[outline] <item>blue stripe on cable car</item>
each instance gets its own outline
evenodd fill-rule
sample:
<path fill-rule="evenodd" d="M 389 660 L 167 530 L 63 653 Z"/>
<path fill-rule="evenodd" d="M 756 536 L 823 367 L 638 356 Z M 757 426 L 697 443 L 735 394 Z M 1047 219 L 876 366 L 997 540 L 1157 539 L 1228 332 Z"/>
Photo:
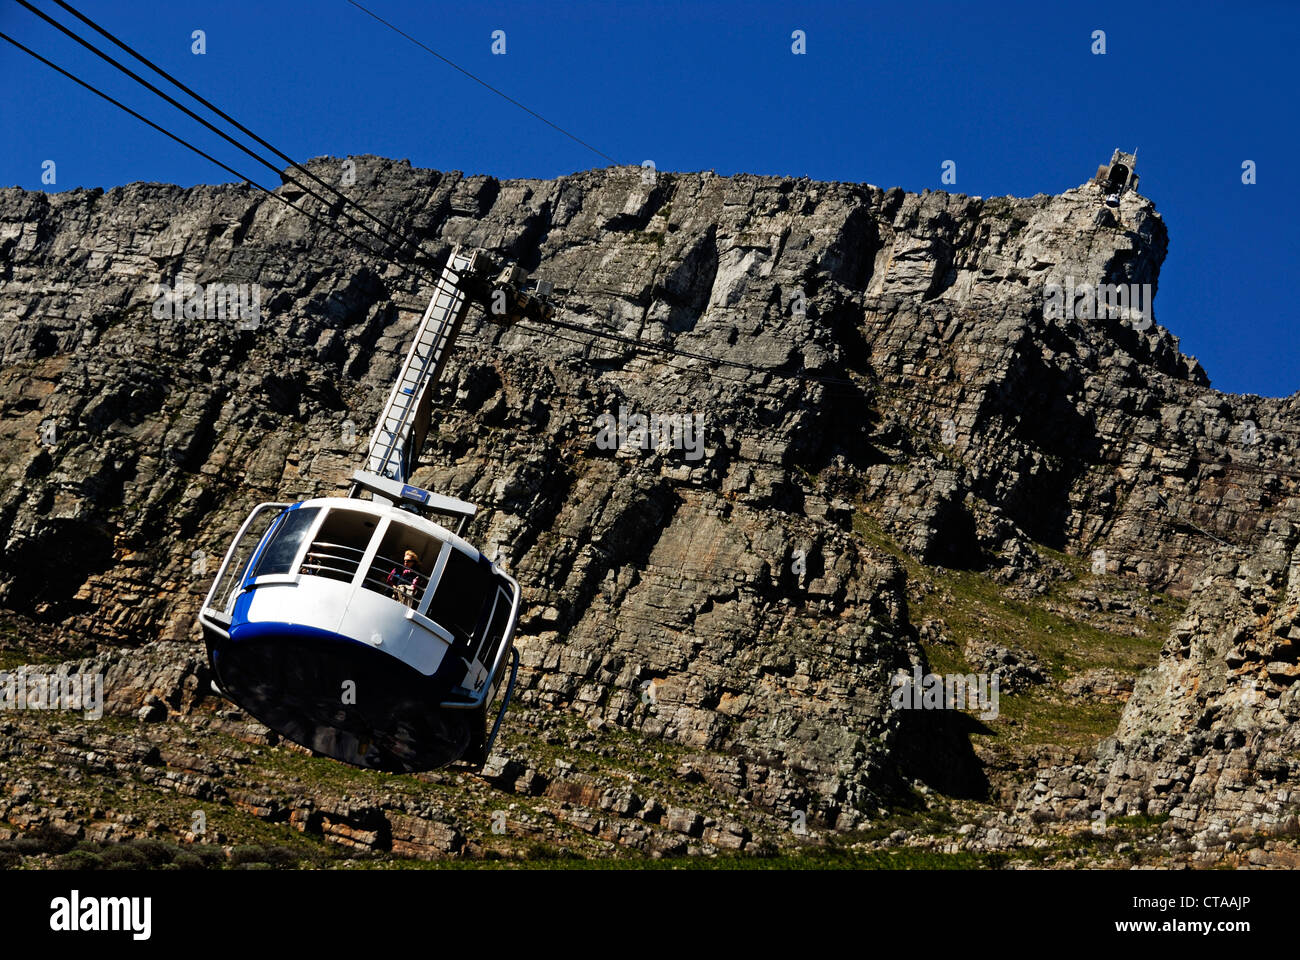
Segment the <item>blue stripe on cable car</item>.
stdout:
<path fill-rule="evenodd" d="M 307 639 L 325 642 L 343 643 L 366 649 L 374 649 L 367 644 L 341 634 L 314 627 L 287 622 L 271 621 L 233 622 L 230 632 L 232 642 L 237 642 L 281 638 Z"/>

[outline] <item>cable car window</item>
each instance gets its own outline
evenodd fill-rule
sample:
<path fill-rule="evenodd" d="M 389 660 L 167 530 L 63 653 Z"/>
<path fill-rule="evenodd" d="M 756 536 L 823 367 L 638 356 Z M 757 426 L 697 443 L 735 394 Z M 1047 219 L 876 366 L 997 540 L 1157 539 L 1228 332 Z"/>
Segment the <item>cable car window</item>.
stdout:
<path fill-rule="evenodd" d="M 255 576 L 289 573 L 304 538 L 314 521 L 320 509 L 315 507 L 298 509 L 287 512 L 265 548 L 255 571 Z"/>
<path fill-rule="evenodd" d="M 491 601 L 495 585 L 488 571 L 454 546 L 450 550 L 445 568 L 438 582 L 428 612 L 429 617 L 450 632 L 462 643 L 470 644 L 482 615 L 485 604 Z"/>
<path fill-rule="evenodd" d="M 256 508 L 250 516 L 242 536 L 236 542 L 230 551 L 230 561 L 218 584 L 214 585 L 212 593 L 214 608 L 227 615 L 231 613 L 235 599 L 240 593 L 251 562 L 256 555 L 257 549 L 275 522 L 283 513 L 283 506 L 278 504 L 263 504 Z"/>
<path fill-rule="evenodd" d="M 428 576 L 442 547 L 442 541 L 426 532 L 405 523 L 393 521 L 389 525 L 363 582 L 366 588 L 386 595 L 414 609 L 418 607 L 428 585 Z"/>
<path fill-rule="evenodd" d="M 350 583 L 356 573 L 376 526 L 376 519 L 367 513 L 352 510 L 335 508 L 329 510 L 306 555 L 300 570 L 301 574 L 328 578 Z"/>
<path fill-rule="evenodd" d="M 492 615 L 491 621 L 477 655 L 479 662 L 490 669 L 498 647 L 505 632 L 511 609 L 511 595 L 506 589 L 498 587 L 495 608 Z"/>

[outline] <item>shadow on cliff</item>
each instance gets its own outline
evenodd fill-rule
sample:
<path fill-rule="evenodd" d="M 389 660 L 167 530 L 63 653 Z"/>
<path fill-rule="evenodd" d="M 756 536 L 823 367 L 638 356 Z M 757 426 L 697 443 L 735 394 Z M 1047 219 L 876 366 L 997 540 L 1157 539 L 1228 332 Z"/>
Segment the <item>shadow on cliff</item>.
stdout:
<path fill-rule="evenodd" d="M 1043 356 L 1043 346 L 1051 347 L 1058 355 L 1077 356 L 1076 345 L 1055 326 L 1036 332 L 1042 343 L 1028 337 L 1018 346 L 1016 356 L 1001 382 L 991 386 L 981 416 L 998 418 L 1008 425 L 1012 438 L 1021 448 L 1011 453 L 1010 469 L 1019 475 L 1011 496 L 997 496 L 998 473 L 990 470 L 976 491 L 993 502 L 1001 501 L 1008 515 L 1030 538 L 1053 549 L 1064 550 L 1070 537 L 1071 490 L 1100 458 L 1100 445 L 1095 418 L 1079 409 L 1087 390 L 1076 361 L 1064 367 L 1049 363 Z"/>
<path fill-rule="evenodd" d="M 6 550 L 0 563 L 0 572 L 5 582 L 0 591 L 0 604 L 15 612 L 36 617 L 45 622 L 60 622 L 71 616 L 90 612 L 93 608 L 89 601 L 74 599 L 83 584 L 93 575 L 110 569 L 114 562 L 113 537 L 103 529 L 82 521 L 55 519 L 46 522 L 39 536 L 25 539 Z"/>
<path fill-rule="evenodd" d="M 854 468 L 893 462 L 894 458 L 874 441 L 881 438 L 882 414 L 873 389 L 851 379 L 853 373 L 872 381 L 877 377 L 870 363 L 870 349 L 860 328 L 858 309 L 852 302 L 833 303 L 813 317 L 830 333 L 829 340 L 837 354 L 831 362 L 799 372 L 828 378 L 827 382 L 802 383 L 794 393 L 796 407 L 807 416 L 790 438 L 787 455 L 791 464 L 813 475 L 820 475 L 840 458 Z M 850 496 L 855 492 L 846 489 L 827 491 Z"/>
<path fill-rule="evenodd" d="M 917 780 L 944 795 L 963 799 L 986 800 L 989 794 L 989 783 L 982 764 L 976 755 L 970 741 L 972 735 L 992 732 L 974 716 L 954 710 L 915 710 L 899 710 L 900 720 L 894 752 L 900 775 L 909 780 Z"/>

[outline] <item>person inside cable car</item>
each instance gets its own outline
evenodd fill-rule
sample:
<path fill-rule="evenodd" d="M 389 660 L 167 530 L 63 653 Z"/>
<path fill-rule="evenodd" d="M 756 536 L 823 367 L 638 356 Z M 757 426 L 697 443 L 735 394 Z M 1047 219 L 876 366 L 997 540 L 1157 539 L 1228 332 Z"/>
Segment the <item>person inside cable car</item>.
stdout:
<path fill-rule="evenodd" d="M 408 549 L 404 552 L 403 565 L 400 570 L 396 567 L 392 568 L 387 577 L 387 583 L 392 590 L 394 598 L 412 608 L 418 607 L 421 587 L 420 558 L 414 550 Z"/>

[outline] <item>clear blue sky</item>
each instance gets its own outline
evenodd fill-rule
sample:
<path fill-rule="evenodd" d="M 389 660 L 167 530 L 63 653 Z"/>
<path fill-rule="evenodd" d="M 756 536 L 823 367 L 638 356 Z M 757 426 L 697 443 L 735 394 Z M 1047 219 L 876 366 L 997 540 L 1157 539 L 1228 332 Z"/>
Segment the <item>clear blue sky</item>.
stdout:
<path fill-rule="evenodd" d="M 1296 52 L 1300 47 L 1300 5 L 1286 2 L 1068 3 L 709 3 L 418 3 L 411 0 L 362 0 L 369 8 L 624 164 L 652 159 L 661 170 L 787 175 L 983 195 L 1056 193 L 1085 181 L 1116 147 L 1138 149 L 1142 191 L 1158 204 L 1172 235 L 1155 311 L 1222 390 L 1279 396 L 1300 390 L 1295 288 L 1300 210 Z M 373 153 L 436 169 L 546 178 L 607 163 L 468 79 L 341 0 L 244 0 L 207 4 L 179 0 L 81 1 L 78 6 L 295 158 Z M 218 170 L 5 44 L 0 44 L 0 184 L 54 190 L 147 180 L 190 184 L 230 179 Z M 266 182 L 271 175 L 14 4 L 0 0 L 0 28 L 179 132 L 184 130 L 242 172 Z M 957 163 L 957 184 L 944 188 L 939 178 L 943 160 Z M 56 186 L 40 183 L 44 160 L 56 161 Z M 807 54 L 790 52 L 794 29 L 806 31 Z M 494 30 L 506 31 L 506 55 L 490 52 Z M 1244 160 L 1256 161 L 1257 184 L 1241 183 Z M 191 53 L 191 33 L 206 31 L 206 54 Z M 1105 30 L 1107 53 L 1094 55 L 1091 33 Z M 49 0 L 36 4 L 68 21 Z"/>

